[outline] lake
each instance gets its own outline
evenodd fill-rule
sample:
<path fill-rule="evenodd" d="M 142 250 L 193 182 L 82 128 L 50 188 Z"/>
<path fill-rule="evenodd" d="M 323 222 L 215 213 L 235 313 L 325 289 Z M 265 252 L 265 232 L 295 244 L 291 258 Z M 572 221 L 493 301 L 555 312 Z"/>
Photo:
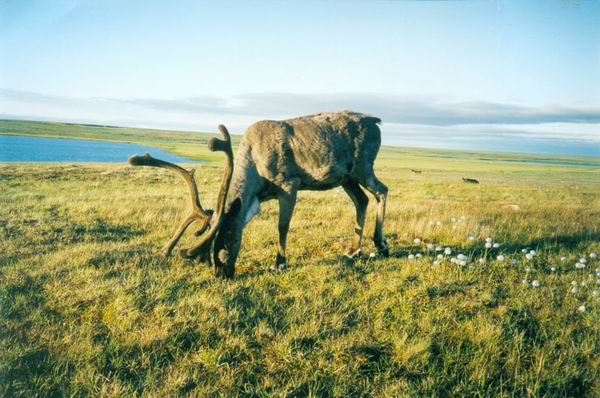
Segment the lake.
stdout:
<path fill-rule="evenodd" d="M 196 163 L 196 161 L 181 157 L 160 149 L 134 144 L 88 140 L 65 139 L 23 136 L 0 135 L 0 162 L 97 162 L 126 163 L 130 155 L 149 153 L 154 157 L 171 162 Z"/>

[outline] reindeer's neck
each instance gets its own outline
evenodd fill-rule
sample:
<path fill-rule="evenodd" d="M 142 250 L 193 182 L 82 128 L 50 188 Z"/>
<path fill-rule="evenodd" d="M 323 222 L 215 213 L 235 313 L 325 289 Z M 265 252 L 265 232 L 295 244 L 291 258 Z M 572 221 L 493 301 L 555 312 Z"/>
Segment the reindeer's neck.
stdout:
<path fill-rule="evenodd" d="M 225 209 L 226 212 L 220 229 L 217 234 L 214 245 L 214 254 L 213 259 L 217 267 L 225 267 L 232 270 L 236 260 L 240 249 L 242 234 L 245 225 L 249 220 L 258 211 L 258 193 L 263 189 L 262 185 L 264 184 L 258 173 L 254 164 L 249 157 L 245 157 L 238 154 L 234 168 L 234 172 L 228 194 Z M 240 200 L 240 210 L 236 213 L 232 212 L 236 200 Z"/>
<path fill-rule="evenodd" d="M 251 157 L 242 152 L 237 156 L 234 169 L 234 172 L 227 199 L 226 208 L 228 212 L 232 204 L 238 197 L 241 201 L 241 209 L 237 216 L 242 227 L 258 212 L 259 208 L 258 194 L 264 189 L 264 181 L 259 175 L 256 166 L 252 160 Z"/>

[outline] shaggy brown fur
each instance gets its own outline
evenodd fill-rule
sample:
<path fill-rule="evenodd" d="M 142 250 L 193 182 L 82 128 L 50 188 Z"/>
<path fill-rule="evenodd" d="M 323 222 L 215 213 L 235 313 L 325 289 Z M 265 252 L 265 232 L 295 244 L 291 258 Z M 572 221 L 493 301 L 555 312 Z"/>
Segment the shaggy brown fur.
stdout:
<path fill-rule="evenodd" d="M 184 255 L 191 257 L 200 255 L 206 258 L 212 246 L 214 264 L 219 275 L 230 277 L 234 274 L 244 226 L 259 210 L 260 202 L 271 199 L 279 199 L 279 246 L 275 264 L 279 269 L 287 264 L 285 251 L 288 229 L 299 190 L 324 190 L 342 186 L 356 206 L 356 229 L 349 257 L 360 255 L 363 229 L 368 199 L 362 188 L 372 193 L 378 203 L 374 241 L 380 253 L 384 255 L 389 254 L 383 231 L 386 198 L 388 189 L 374 174 L 373 167 L 381 142 L 379 126 L 380 119 L 355 112 L 344 112 L 323 113 L 280 121 L 260 121 L 250 126 L 246 131 L 240 144 L 230 185 L 224 181 L 222 191 L 226 185 L 229 192 L 225 196 L 224 211 L 221 215 L 217 210 L 211 220 L 210 239 L 205 238 L 194 248 L 182 251 Z M 177 234 L 173 239 L 178 240 L 181 234 Z M 222 146 L 220 150 L 226 152 L 226 146 Z M 169 248 L 175 245 L 171 240 Z"/>

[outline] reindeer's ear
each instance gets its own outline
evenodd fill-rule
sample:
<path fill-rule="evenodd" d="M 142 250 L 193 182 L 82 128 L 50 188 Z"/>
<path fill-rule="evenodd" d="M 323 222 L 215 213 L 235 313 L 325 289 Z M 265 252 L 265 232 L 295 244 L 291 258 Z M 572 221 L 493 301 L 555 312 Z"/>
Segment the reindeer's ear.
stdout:
<path fill-rule="evenodd" d="M 241 200 L 239 197 L 235 199 L 227 213 L 227 215 L 231 217 L 235 216 L 240 212 L 241 208 Z"/>

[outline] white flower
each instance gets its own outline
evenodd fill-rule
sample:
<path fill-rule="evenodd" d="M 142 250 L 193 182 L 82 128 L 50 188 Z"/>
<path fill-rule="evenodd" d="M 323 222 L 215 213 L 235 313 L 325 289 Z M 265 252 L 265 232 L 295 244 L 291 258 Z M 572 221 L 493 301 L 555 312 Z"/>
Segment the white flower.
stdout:
<path fill-rule="evenodd" d="M 583 313 L 584 311 L 585 313 L 586 309 L 585 305 L 582 305 L 578 307 L 578 311 Z"/>
<path fill-rule="evenodd" d="M 487 261 L 483 258 L 481 258 L 477 261 L 479 261 L 479 263 L 483 264 Z"/>
<path fill-rule="evenodd" d="M 489 243 L 489 242 L 485 244 L 485 248 L 490 249 L 488 248 L 492 248 L 492 243 Z"/>
<path fill-rule="evenodd" d="M 446 255 L 450 255 L 452 252 L 452 251 L 450 247 L 446 247 L 444 250 L 444 252 Z"/>
<path fill-rule="evenodd" d="M 452 257 L 450 260 L 451 263 L 454 264 L 458 261 L 455 257 Z"/>
<path fill-rule="evenodd" d="M 531 268 L 530 267 L 526 267 L 525 270 L 526 273 L 530 273 L 531 272 Z"/>
<path fill-rule="evenodd" d="M 587 284 L 587 282 L 585 281 L 583 281 L 579 284 L 583 287 L 585 287 Z"/>
<path fill-rule="evenodd" d="M 556 267 L 552 266 L 554 267 L 551 267 L 551 271 L 554 272 L 556 271 Z"/>
<path fill-rule="evenodd" d="M 486 243 L 492 243 L 492 241 L 493 241 L 491 237 L 489 237 L 485 239 Z"/>
<path fill-rule="evenodd" d="M 435 251 L 441 251 L 444 249 L 440 246 L 436 246 Z"/>
<path fill-rule="evenodd" d="M 594 297 L 598 297 L 600 294 L 600 292 L 598 290 L 594 290 L 592 293 L 592 294 Z"/>
<path fill-rule="evenodd" d="M 433 262 L 434 267 L 435 266 L 439 265 L 440 262 L 436 260 Z"/>
<path fill-rule="evenodd" d="M 526 260 L 531 260 L 533 259 L 533 255 L 529 253 L 524 256 L 528 259 Z"/>
<path fill-rule="evenodd" d="M 434 245 L 430 243 L 431 244 L 427 244 L 427 248 L 428 250 L 432 250 L 434 249 Z"/>
<path fill-rule="evenodd" d="M 493 246 L 493 248 L 499 248 L 500 246 L 500 244 L 498 243 L 494 243 Z"/>
<path fill-rule="evenodd" d="M 498 261 L 504 261 L 504 259 L 505 259 L 503 255 L 498 255 L 497 258 Z"/>
<path fill-rule="evenodd" d="M 411 260 L 415 259 L 415 256 L 413 254 L 409 254 L 408 257 L 409 260 Z"/>
<path fill-rule="evenodd" d="M 524 285 L 529 285 L 529 284 L 528 280 L 524 279 L 522 281 L 523 286 Z"/>
<path fill-rule="evenodd" d="M 528 253 L 528 249 L 525 248 L 520 251 L 524 254 Z"/>
<path fill-rule="evenodd" d="M 563 256 L 563 258 L 562 256 L 560 260 L 563 262 L 565 262 L 567 259 L 567 257 Z"/>
<path fill-rule="evenodd" d="M 533 287 L 538 288 L 542 285 L 541 284 L 539 280 L 533 280 L 532 285 Z"/>
<path fill-rule="evenodd" d="M 377 253 L 375 252 L 371 252 L 369 255 L 370 258 L 375 258 L 377 255 Z"/>
<path fill-rule="evenodd" d="M 467 258 L 464 254 L 460 253 L 462 254 L 458 254 L 457 258 L 460 260 L 465 260 Z"/>
<path fill-rule="evenodd" d="M 576 294 L 578 292 L 578 288 L 577 287 L 573 287 L 571 290 L 572 295 L 573 294 Z"/>
<path fill-rule="evenodd" d="M 576 286 L 577 286 L 578 282 L 577 284 L 577 281 L 573 281 L 572 280 L 571 285 Z"/>
<path fill-rule="evenodd" d="M 466 266 L 467 262 L 464 260 L 459 260 L 459 265 L 464 266 Z"/>
<path fill-rule="evenodd" d="M 441 254 L 438 254 L 437 257 L 437 259 L 441 260 L 445 257 Z"/>
<path fill-rule="evenodd" d="M 421 258 L 423 255 L 421 253 L 417 253 L 415 257 L 417 258 Z"/>
<path fill-rule="evenodd" d="M 597 254 L 594 252 L 593 252 L 589 254 L 589 257 L 594 259 L 597 258 Z"/>
<path fill-rule="evenodd" d="M 581 269 L 585 268 L 585 264 L 578 262 L 575 264 L 575 268 L 577 269 Z"/>
<path fill-rule="evenodd" d="M 476 238 L 474 236 L 470 235 L 469 234 L 468 238 L 471 242 L 472 241 Z"/>
<path fill-rule="evenodd" d="M 419 244 L 421 243 L 421 239 L 419 238 L 415 238 L 414 241 L 415 244 Z"/>
<path fill-rule="evenodd" d="M 536 251 L 534 250 L 530 250 L 529 254 L 530 254 L 534 256 L 536 255 Z"/>

